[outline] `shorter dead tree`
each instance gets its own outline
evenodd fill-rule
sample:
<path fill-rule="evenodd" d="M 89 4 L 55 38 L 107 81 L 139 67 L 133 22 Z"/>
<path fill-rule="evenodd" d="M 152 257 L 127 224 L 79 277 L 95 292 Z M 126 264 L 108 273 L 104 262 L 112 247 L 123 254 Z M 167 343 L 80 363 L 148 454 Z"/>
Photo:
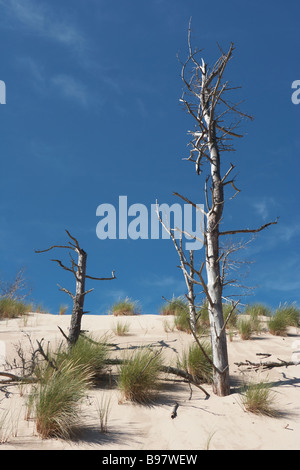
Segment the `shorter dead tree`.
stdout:
<path fill-rule="evenodd" d="M 87 254 L 79 245 L 77 239 L 70 234 L 68 230 L 65 231 L 70 239 L 67 245 L 54 245 L 44 250 L 35 250 L 36 253 L 42 253 L 47 252 L 55 248 L 61 248 L 74 251 L 77 255 L 77 261 L 75 261 L 70 251 L 69 252 L 69 256 L 71 261 L 71 265 L 67 266 L 58 259 L 51 259 L 58 263 L 60 267 L 74 275 L 76 282 L 76 290 L 74 294 L 64 287 L 59 286 L 60 290 L 66 293 L 71 297 L 73 304 L 70 327 L 68 336 L 66 337 L 70 346 L 74 345 L 77 341 L 81 330 L 81 323 L 82 315 L 87 312 L 83 311 L 85 296 L 95 289 L 86 290 L 85 285 L 86 279 L 89 279 L 99 281 L 111 280 L 116 279 L 114 270 L 111 277 L 94 277 L 86 274 Z"/>
<path fill-rule="evenodd" d="M 0 280 L 0 297 L 7 298 L 18 301 L 24 301 L 31 293 L 31 289 L 28 288 L 27 282 L 25 276 L 25 267 L 21 267 L 16 273 L 15 279 L 11 282 Z"/>

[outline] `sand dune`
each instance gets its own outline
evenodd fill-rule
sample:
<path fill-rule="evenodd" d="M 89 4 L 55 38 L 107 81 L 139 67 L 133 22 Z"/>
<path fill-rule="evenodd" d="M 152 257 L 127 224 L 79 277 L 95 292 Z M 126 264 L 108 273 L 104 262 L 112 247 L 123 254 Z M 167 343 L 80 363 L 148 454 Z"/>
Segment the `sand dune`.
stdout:
<path fill-rule="evenodd" d="M 228 344 L 231 376 L 232 380 L 232 393 L 224 399 L 213 395 L 209 385 L 204 386 L 211 395 L 209 399 L 197 388 L 193 386 L 191 398 L 189 385 L 170 375 L 156 402 L 150 406 L 143 406 L 120 401 L 120 395 L 116 387 L 109 387 L 109 376 L 103 389 L 95 388 L 89 391 L 82 405 L 82 421 L 81 430 L 76 440 L 68 441 L 53 439 L 42 440 L 37 435 L 33 421 L 24 421 L 25 399 L 18 385 L 0 386 L 0 412 L 10 408 L 10 429 L 2 429 L 2 434 L 6 435 L 6 441 L 0 445 L 0 450 L 17 449 L 64 450 L 81 449 L 113 451 L 118 450 L 199 450 L 208 449 L 249 450 L 278 449 L 283 450 L 300 449 L 300 365 L 276 368 L 267 371 L 249 372 L 243 373 L 234 363 L 247 360 L 259 362 L 257 353 L 268 353 L 273 355 L 269 359 L 291 361 L 293 353 L 299 348 L 300 337 L 295 328 L 291 328 L 287 337 L 275 337 L 267 333 L 263 333 L 248 341 L 243 341 L 237 334 Z M 111 341 L 123 347 L 133 345 L 154 343 L 164 345 L 164 356 L 166 364 L 175 365 L 177 355 L 192 339 L 191 335 L 177 331 L 165 332 L 163 323 L 166 319 L 171 325 L 173 318 L 154 315 L 145 315 L 121 318 L 130 324 L 129 334 L 120 338 L 114 335 L 113 328 L 117 321 L 115 317 L 87 315 L 83 317 L 82 328 L 98 336 L 109 333 Z M 43 338 L 52 342 L 60 341 L 62 337 L 58 325 L 66 332 L 70 321 L 70 316 L 60 316 L 31 313 L 27 319 L 0 320 L 0 341 L 7 357 L 12 357 L 15 353 L 15 345 L 20 341 L 25 345 L 27 340 L 25 334 L 30 334 L 32 341 Z M 273 383 L 276 396 L 276 406 L 281 412 L 280 417 L 274 418 L 259 416 L 245 411 L 240 400 L 240 385 L 244 377 L 251 377 L 258 381 L 263 379 Z M 99 420 L 95 404 L 103 394 L 111 396 L 112 408 L 108 423 L 108 434 L 100 433 Z M 179 405 L 176 419 L 171 419 L 172 410 L 176 401 Z M 9 392 L 9 396 L 5 397 L 5 390 Z"/>

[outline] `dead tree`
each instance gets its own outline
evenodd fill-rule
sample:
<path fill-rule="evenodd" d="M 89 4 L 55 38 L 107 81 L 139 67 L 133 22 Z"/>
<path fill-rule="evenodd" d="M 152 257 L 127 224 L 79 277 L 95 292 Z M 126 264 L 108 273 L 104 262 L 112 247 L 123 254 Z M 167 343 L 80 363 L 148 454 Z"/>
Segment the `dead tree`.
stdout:
<path fill-rule="evenodd" d="M 32 289 L 28 289 L 27 282 L 25 278 L 25 269 L 23 266 L 16 274 L 15 279 L 11 282 L 5 282 L 0 279 L 0 297 L 3 297 L 18 301 L 24 301 L 26 297 L 30 295 Z"/>
<path fill-rule="evenodd" d="M 194 163 L 196 174 L 201 176 L 206 166 L 209 170 L 203 181 L 203 194 L 206 205 L 204 212 L 203 240 L 205 253 L 205 260 L 196 268 L 191 254 L 185 255 L 181 244 L 176 243 L 175 237 L 172 238 L 180 258 L 182 270 L 188 287 L 188 297 L 189 303 L 193 303 L 193 295 L 191 287 L 196 284 L 201 286 L 206 297 L 208 304 L 213 361 L 213 392 L 221 397 L 230 394 L 229 377 L 229 371 L 226 336 L 222 305 L 222 299 L 224 283 L 224 272 L 221 267 L 222 261 L 226 263 L 225 253 L 220 250 L 220 238 L 228 235 L 257 233 L 278 221 L 267 223 L 256 229 L 238 229 L 223 231 L 219 230 L 223 215 L 225 186 L 233 188 L 235 197 L 239 192 L 232 174 L 235 167 L 232 163 L 223 175 L 221 171 L 221 153 L 234 150 L 231 140 L 241 138 L 242 134 L 236 131 L 242 119 L 253 119 L 238 109 L 239 103 L 233 103 L 227 98 L 227 93 L 234 90 L 224 78 L 225 69 L 232 57 L 234 46 L 230 45 L 228 52 L 224 52 L 220 49 L 221 55 L 214 65 L 210 69 L 202 57 L 199 61 L 199 50 L 192 51 L 191 40 L 191 27 L 189 27 L 188 42 L 188 58 L 182 65 L 181 77 L 184 85 L 184 90 L 180 101 L 193 120 L 195 125 L 194 130 L 190 131 L 191 139 L 189 144 L 191 148 L 190 155 L 186 160 Z M 199 210 L 198 206 L 182 195 L 174 193 L 176 195 Z M 233 303 L 232 312 L 236 307 L 237 303 Z M 206 273 L 206 281 L 204 277 L 204 266 Z"/>
<path fill-rule="evenodd" d="M 70 346 L 74 345 L 78 339 L 81 329 L 81 323 L 82 315 L 87 312 L 83 311 L 85 296 L 94 289 L 85 290 L 85 285 L 86 279 L 89 279 L 98 281 L 111 280 L 116 279 L 114 270 L 112 272 L 112 276 L 103 278 L 93 277 L 86 274 L 87 253 L 80 247 L 76 238 L 74 237 L 66 230 L 67 234 L 71 240 L 67 245 L 54 245 L 47 249 L 43 250 L 35 250 L 36 253 L 41 253 L 49 251 L 55 248 L 60 248 L 72 250 L 77 254 L 77 262 L 75 261 L 70 252 L 69 253 L 71 264 L 70 266 L 64 265 L 60 259 L 51 259 L 58 263 L 63 269 L 72 273 L 76 280 L 76 290 L 74 294 L 64 287 L 59 286 L 61 291 L 65 292 L 71 297 L 73 304 L 69 333 L 67 339 Z"/>

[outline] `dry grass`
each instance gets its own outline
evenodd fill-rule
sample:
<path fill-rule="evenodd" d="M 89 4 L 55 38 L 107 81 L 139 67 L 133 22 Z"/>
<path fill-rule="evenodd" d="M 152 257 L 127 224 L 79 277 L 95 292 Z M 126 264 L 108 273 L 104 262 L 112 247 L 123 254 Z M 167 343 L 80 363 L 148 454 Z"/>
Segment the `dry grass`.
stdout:
<path fill-rule="evenodd" d="M 115 316 L 123 316 L 138 315 L 140 314 L 140 310 L 138 306 L 136 301 L 133 301 L 128 298 L 123 299 L 125 300 L 121 300 L 113 305 L 112 310 L 112 314 Z"/>
<path fill-rule="evenodd" d="M 87 390 L 92 385 L 93 371 L 89 368 L 66 360 L 61 365 L 59 370 L 47 374 L 47 379 L 34 389 L 31 396 L 31 400 L 35 415 L 37 432 L 43 439 L 51 437 L 70 438 L 74 433 L 80 420 L 80 403 L 84 396 Z"/>
<path fill-rule="evenodd" d="M 262 381 L 257 383 L 251 383 L 244 386 L 241 395 L 241 401 L 246 411 L 253 413 L 267 416 L 272 417 L 276 417 L 279 415 L 279 411 L 274 408 L 275 396 L 271 389 L 271 384 Z"/>
<path fill-rule="evenodd" d="M 144 347 L 129 353 L 127 353 L 122 364 L 119 368 L 119 374 L 117 384 L 122 394 L 123 399 L 145 404 L 151 402 L 155 396 L 156 392 L 159 387 L 159 377 L 162 364 L 162 358 L 160 353 L 154 353 L 149 347 Z"/>

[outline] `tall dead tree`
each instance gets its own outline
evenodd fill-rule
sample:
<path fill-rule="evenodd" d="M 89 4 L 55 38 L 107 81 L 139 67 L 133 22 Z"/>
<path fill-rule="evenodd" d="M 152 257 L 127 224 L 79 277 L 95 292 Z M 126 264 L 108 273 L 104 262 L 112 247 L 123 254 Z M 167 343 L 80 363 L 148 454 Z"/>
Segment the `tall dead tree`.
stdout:
<path fill-rule="evenodd" d="M 80 246 L 76 238 L 74 237 L 66 230 L 67 234 L 71 240 L 67 245 L 54 245 L 47 249 L 43 250 L 35 250 L 36 253 L 40 253 L 47 252 L 55 248 L 60 248 L 72 250 L 77 254 L 77 261 L 73 259 L 71 252 L 68 253 L 72 264 L 69 266 L 64 265 L 60 259 L 51 259 L 56 262 L 65 270 L 70 272 L 74 275 L 76 282 L 76 290 L 74 294 L 64 287 L 59 286 L 61 291 L 65 292 L 71 297 L 73 304 L 69 333 L 67 339 L 70 346 L 74 345 L 78 339 L 81 329 L 81 323 L 82 315 L 85 313 L 83 309 L 84 305 L 85 295 L 94 290 L 94 289 L 85 290 L 85 285 L 86 279 L 89 279 L 98 281 L 111 280 L 116 279 L 114 270 L 112 272 L 112 276 L 104 278 L 93 277 L 86 274 L 87 254 Z"/>
<path fill-rule="evenodd" d="M 173 229 L 165 227 L 170 233 L 180 258 L 180 266 L 184 274 L 188 290 L 187 298 L 189 302 L 192 325 L 195 317 L 193 285 L 201 285 L 208 304 L 213 362 L 213 392 L 221 397 L 230 394 L 228 358 L 226 336 L 222 305 L 223 288 L 225 283 L 222 262 L 227 262 L 227 254 L 220 249 L 220 237 L 244 233 L 256 233 L 277 222 L 271 222 L 255 229 L 237 229 L 226 231 L 220 230 L 224 206 L 224 192 L 225 186 L 231 186 L 234 191 L 233 198 L 239 191 L 236 186 L 232 173 L 235 167 L 232 163 L 222 176 L 221 169 L 221 153 L 234 150 L 231 140 L 241 138 L 243 134 L 237 133 L 237 127 L 244 118 L 253 119 L 238 109 L 239 103 L 233 103 L 227 98 L 227 93 L 234 90 L 224 78 L 225 70 L 233 54 L 234 46 L 230 45 L 228 52 L 224 52 L 220 49 L 220 56 L 214 65 L 210 68 L 202 58 L 199 59 L 200 50 L 192 50 L 191 41 L 191 27 L 189 27 L 188 42 L 189 51 L 187 60 L 182 64 L 182 71 L 181 75 L 184 87 L 183 95 L 180 100 L 188 113 L 193 119 L 195 126 L 189 133 L 192 137 L 189 144 L 191 148 L 190 155 L 186 160 L 194 162 L 197 175 L 202 175 L 204 167 L 208 168 L 208 173 L 203 181 L 203 193 L 205 201 L 203 237 L 205 253 L 205 260 L 195 269 L 193 256 L 185 254 L 181 244 L 177 243 L 172 233 Z M 197 209 L 197 205 L 182 195 L 173 193 L 193 206 Z M 232 312 L 236 308 L 238 301 L 232 304 Z M 203 272 L 205 266 L 206 280 Z"/>

